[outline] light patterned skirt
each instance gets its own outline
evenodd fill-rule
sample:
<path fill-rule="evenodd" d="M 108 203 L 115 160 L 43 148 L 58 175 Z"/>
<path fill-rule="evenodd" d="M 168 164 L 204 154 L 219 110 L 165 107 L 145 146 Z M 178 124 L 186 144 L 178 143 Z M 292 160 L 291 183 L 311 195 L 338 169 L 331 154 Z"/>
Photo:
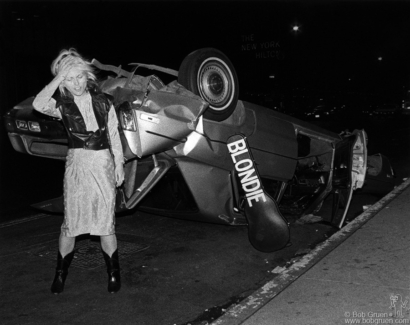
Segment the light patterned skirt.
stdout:
<path fill-rule="evenodd" d="M 114 215 L 115 203 L 115 181 L 114 164 L 109 150 L 99 150 L 69 149 L 66 162 L 64 181 L 64 207 L 65 212 L 64 221 L 61 227 L 62 234 L 68 237 L 74 237 L 83 234 L 88 234 L 100 236 L 107 235 L 111 235 L 115 233 L 115 219 Z"/>

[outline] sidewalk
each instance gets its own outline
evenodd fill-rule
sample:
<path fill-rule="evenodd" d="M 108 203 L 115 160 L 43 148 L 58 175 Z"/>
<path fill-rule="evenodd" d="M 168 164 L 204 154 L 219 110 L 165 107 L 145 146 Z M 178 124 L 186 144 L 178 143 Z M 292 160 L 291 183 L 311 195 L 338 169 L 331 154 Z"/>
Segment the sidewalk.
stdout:
<path fill-rule="evenodd" d="M 233 307 L 212 324 L 216 325 L 264 325 L 281 324 L 301 325 L 360 324 L 410 324 L 410 179 L 408 179 L 348 225 L 291 266 L 281 271 L 275 278 L 239 304 Z"/>

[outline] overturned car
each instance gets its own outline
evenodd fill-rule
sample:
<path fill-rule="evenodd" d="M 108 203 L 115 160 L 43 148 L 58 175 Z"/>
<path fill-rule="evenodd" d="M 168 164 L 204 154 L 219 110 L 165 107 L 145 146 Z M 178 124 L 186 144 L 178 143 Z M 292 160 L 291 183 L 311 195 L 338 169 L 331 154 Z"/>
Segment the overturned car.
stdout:
<path fill-rule="evenodd" d="M 331 222 L 338 228 L 343 227 L 353 191 L 363 187 L 368 169 L 365 131 L 357 131 L 342 136 L 289 116 L 239 99 L 238 77 L 230 60 L 220 51 L 206 47 L 189 54 L 183 61 L 178 71 L 151 65 L 135 63 L 131 72 L 93 60 L 94 66 L 110 75 L 100 83 L 101 90 L 113 101 L 120 124 L 120 133 L 125 159 L 125 181 L 117 196 L 116 212 L 138 208 L 161 215 L 229 225 L 248 225 L 250 242 L 256 249 L 266 252 L 274 251 L 285 247 L 289 240 L 289 224 L 283 214 L 292 213 L 302 216 L 319 210 L 326 197 L 333 195 Z M 31 97 L 20 103 L 6 114 L 5 123 L 11 143 L 18 152 L 49 158 L 65 160 L 67 151 L 67 137 L 61 121 L 33 110 Z M 136 74 L 137 68 L 153 69 L 175 76 L 176 80 L 165 85 L 156 75 L 143 76 Z M 53 211 L 62 211 L 62 199 L 39 203 L 35 207 Z M 383 168 L 372 167 L 372 176 L 374 181 Z M 382 177 L 393 177 L 389 169 Z"/>

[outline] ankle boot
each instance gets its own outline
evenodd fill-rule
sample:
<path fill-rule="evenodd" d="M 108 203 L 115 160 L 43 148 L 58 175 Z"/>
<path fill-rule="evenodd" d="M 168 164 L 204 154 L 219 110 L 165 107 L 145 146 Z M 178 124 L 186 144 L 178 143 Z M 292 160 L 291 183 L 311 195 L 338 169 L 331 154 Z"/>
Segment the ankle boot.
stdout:
<path fill-rule="evenodd" d="M 111 258 L 103 251 L 102 251 L 107 268 L 108 278 L 108 291 L 111 293 L 115 293 L 119 291 L 121 287 L 120 272 L 118 253 L 118 249 L 112 254 Z"/>
<path fill-rule="evenodd" d="M 58 252 L 57 260 L 57 264 L 55 277 L 51 287 L 51 292 L 55 294 L 59 294 L 59 293 L 63 292 L 64 288 L 65 281 L 68 273 L 68 269 L 70 265 L 74 255 L 74 249 L 72 252 L 68 254 L 63 258 L 60 252 Z"/>

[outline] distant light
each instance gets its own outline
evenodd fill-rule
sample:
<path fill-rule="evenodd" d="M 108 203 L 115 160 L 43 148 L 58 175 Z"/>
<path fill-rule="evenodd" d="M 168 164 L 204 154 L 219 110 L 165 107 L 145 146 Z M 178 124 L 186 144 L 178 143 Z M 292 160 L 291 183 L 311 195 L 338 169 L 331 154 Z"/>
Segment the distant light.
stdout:
<path fill-rule="evenodd" d="M 274 79 L 276 77 L 274 75 L 270 75 L 269 77 L 270 79 Z"/>
<path fill-rule="evenodd" d="M 300 26 L 297 25 L 293 26 L 292 30 L 293 28 L 293 32 L 294 30 L 295 32 L 299 31 L 299 27 Z"/>
<path fill-rule="evenodd" d="M 382 57 L 378 57 L 378 61 L 382 61 L 383 58 Z"/>

